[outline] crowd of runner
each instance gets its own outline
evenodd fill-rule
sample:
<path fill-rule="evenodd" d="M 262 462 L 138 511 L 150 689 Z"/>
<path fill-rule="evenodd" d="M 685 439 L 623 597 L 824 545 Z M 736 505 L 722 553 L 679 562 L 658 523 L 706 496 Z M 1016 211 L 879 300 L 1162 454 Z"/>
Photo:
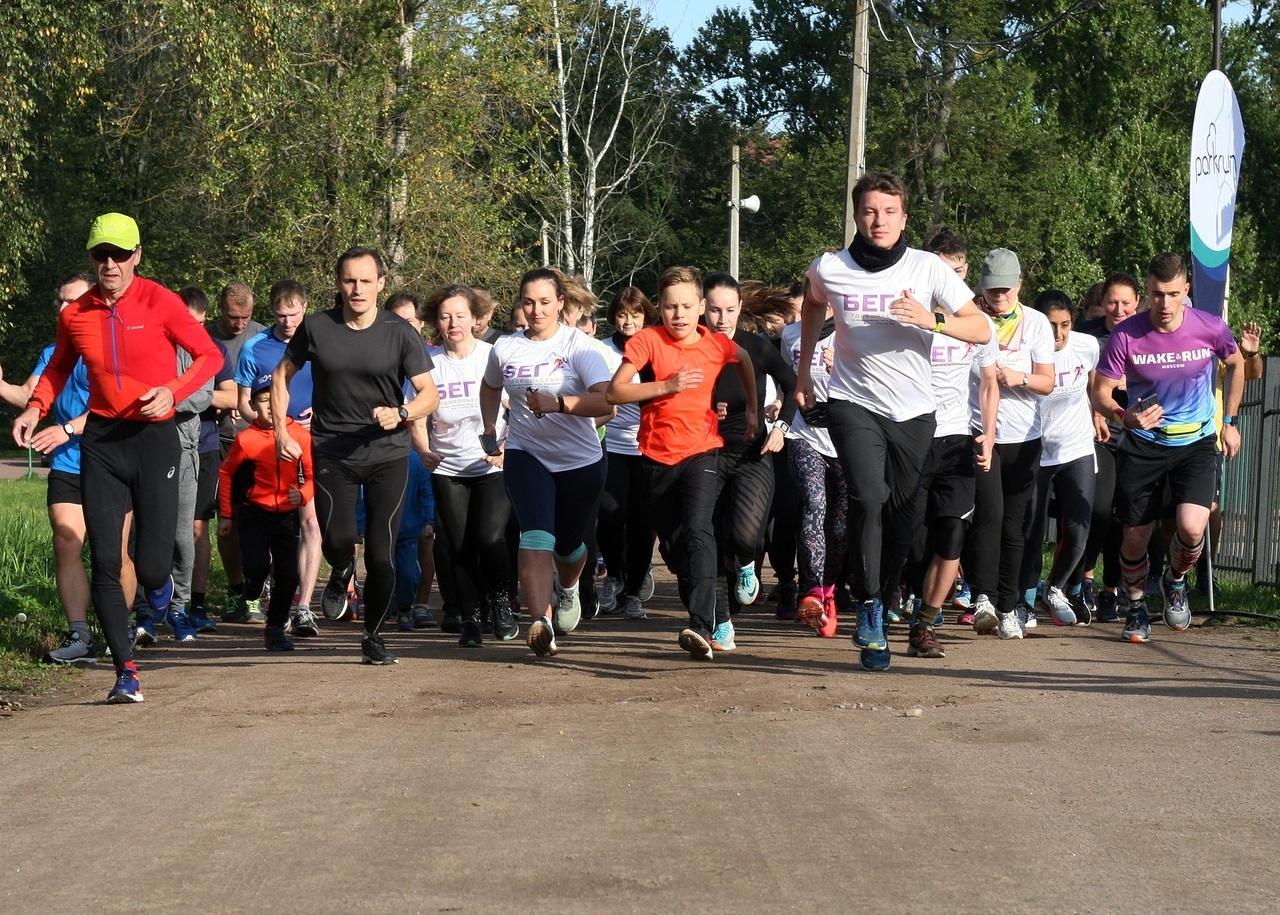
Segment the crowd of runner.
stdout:
<path fill-rule="evenodd" d="M 58 583 L 69 631 L 46 661 L 83 664 L 98 657 L 87 615 L 92 603 L 117 674 L 108 702 L 142 701 L 133 651 L 155 644 L 160 623 L 182 644 L 227 623 L 258 626 L 266 651 L 288 651 L 328 620 L 360 617 L 364 663 L 395 664 L 381 630 L 439 627 L 468 647 L 521 636 L 538 657 L 556 655 L 560 638 L 601 613 L 641 621 L 653 592 L 653 547 L 674 575 L 688 618 L 676 641 L 697 661 L 735 650 L 734 615 L 760 601 L 764 560 L 777 577 L 774 614 L 830 638 L 848 632 L 867 671 L 890 667 L 889 624 L 905 623 L 910 656 L 943 658 L 943 610 L 976 631 L 1018 640 L 1043 617 L 1060 626 L 1123 621 L 1122 640 L 1151 639 L 1147 594 L 1159 592 L 1168 628 L 1189 628 L 1188 575 L 1206 560 L 1206 532 L 1215 533 L 1221 465 L 1241 447 L 1235 420 L 1245 378 L 1261 375 L 1258 327 L 1246 324 L 1239 344 L 1221 319 L 1192 307 L 1185 264 L 1172 253 L 1154 257 L 1143 280 L 1117 272 L 1088 291 L 1079 308 L 1059 289 L 1022 303 L 1023 268 L 1013 250 L 991 249 L 971 290 L 965 239 L 936 226 L 918 250 L 906 246 L 907 187 L 894 175 L 870 173 L 853 189 L 857 232 L 848 248 L 819 255 L 791 290 L 676 266 L 661 274 L 654 298 L 630 286 L 601 308 L 587 286 L 549 267 L 522 276 L 508 330 L 490 326 L 495 307 L 485 289 L 463 285 L 384 296 L 386 276 L 378 251 L 354 246 L 337 259 L 333 306 L 314 311 L 301 284 L 284 279 L 269 290 L 270 327 L 253 322 L 253 290 L 236 282 L 220 291 L 216 321 L 200 288 L 171 291 L 137 274 L 143 248 L 135 221 L 115 212 L 94 220 L 87 246 L 95 272 L 71 276 L 58 290 L 58 333 L 24 386 L 0 380 L 0 397 L 21 408 L 13 438 L 49 456 L 48 502 Z M 219 615 L 206 604 L 214 525 L 229 596 Z M 1050 517 L 1056 517 L 1056 546 L 1047 570 L 1041 555 Z M 331 571 L 313 611 L 321 555 Z M 93 563 L 91 585 L 80 556 L 87 538 Z M 442 605 L 438 614 L 427 605 L 434 584 Z"/>

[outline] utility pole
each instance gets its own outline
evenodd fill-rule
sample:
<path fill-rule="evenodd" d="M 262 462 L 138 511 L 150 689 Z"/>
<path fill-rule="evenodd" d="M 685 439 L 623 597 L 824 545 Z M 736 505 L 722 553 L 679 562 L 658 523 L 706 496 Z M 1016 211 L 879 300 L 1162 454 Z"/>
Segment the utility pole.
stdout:
<path fill-rule="evenodd" d="M 731 156 L 732 160 L 731 175 L 729 258 L 729 273 L 738 280 L 739 262 L 739 199 L 740 147 L 735 144 L 732 148 Z"/>
<path fill-rule="evenodd" d="M 856 0 L 855 26 L 852 57 L 852 80 L 850 101 L 844 232 L 844 245 L 850 244 L 856 231 L 852 198 L 853 187 L 865 171 L 865 145 L 869 52 L 869 12 L 871 0 Z"/>
<path fill-rule="evenodd" d="M 1221 50 L 1222 28 L 1222 0 L 1214 0 L 1213 5 L 1213 70 L 1221 70 Z"/>

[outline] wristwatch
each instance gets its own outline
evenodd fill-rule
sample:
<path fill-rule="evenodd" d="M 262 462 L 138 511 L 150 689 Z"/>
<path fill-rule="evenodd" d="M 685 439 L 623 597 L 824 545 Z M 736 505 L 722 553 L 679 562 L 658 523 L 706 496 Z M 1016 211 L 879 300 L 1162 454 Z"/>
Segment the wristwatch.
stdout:
<path fill-rule="evenodd" d="M 72 422 L 69 421 L 61 425 L 62 430 L 67 434 L 69 438 L 75 438 L 76 433 Z"/>
<path fill-rule="evenodd" d="M 1224 415 L 1222 421 L 1224 425 L 1236 425 L 1236 417 L 1233 415 Z"/>
<path fill-rule="evenodd" d="M 946 322 L 946 316 L 943 311 L 934 312 L 935 322 L 934 333 L 940 333 L 944 330 Z"/>
<path fill-rule="evenodd" d="M 773 424 L 773 429 L 782 431 L 784 435 L 790 431 L 791 427 L 785 420 L 780 419 Z"/>
<path fill-rule="evenodd" d="M 409 422 L 409 411 L 405 405 L 400 405 L 398 409 L 398 414 L 401 422 Z"/>

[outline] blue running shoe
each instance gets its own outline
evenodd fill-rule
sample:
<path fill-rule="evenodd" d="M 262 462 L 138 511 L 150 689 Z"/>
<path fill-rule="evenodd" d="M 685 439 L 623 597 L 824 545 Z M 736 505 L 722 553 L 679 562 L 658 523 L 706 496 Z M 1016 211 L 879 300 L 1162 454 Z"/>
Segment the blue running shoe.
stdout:
<path fill-rule="evenodd" d="M 962 578 L 957 577 L 955 584 L 955 590 L 952 602 L 953 606 L 968 610 L 972 605 L 972 596 L 970 588 L 967 582 Z"/>
<path fill-rule="evenodd" d="M 397 615 L 397 629 L 400 631 L 412 631 L 416 628 L 412 611 L 410 608 L 399 608 Z"/>
<path fill-rule="evenodd" d="M 117 682 L 107 695 L 106 703 L 113 704 L 141 703 L 144 699 L 135 670 L 130 667 L 122 667 L 117 670 Z"/>
<path fill-rule="evenodd" d="M 197 630 L 188 617 L 183 607 L 174 608 L 170 607 L 167 616 L 167 623 L 173 632 L 175 641 L 182 643 L 196 642 L 197 638 Z"/>
<path fill-rule="evenodd" d="M 755 571 L 754 563 L 739 567 L 736 580 L 735 596 L 739 604 L 746 606 L 752 605 L 759 594 L 760 584 Z"/>
<path fill-rule="evenodd" d="M 1121 634 L 1121 639 L 1128 642 L 1142 644 L 1150 642 L 1150 627 L 1148 613 L 1144 598 L 1129 600 L 1129 610 L 1124 630 Z"/>
<path fill-rule="evenodd" d="M 287 636 L 283 627 L 266 627 L 264 630 L 264 648 L 268 651 L 291 651 L 295 648 L 294 644 Z"/>
<path fill-rule="evenodd" d="M 174 587 L 173 576 L 169 576 L 165 583 L 158 589 L 144 591 L 145 598 L 155 618 L 165 618 L 172 601 Z"/>
<path fill-rule="evenodd" d="M 863 670 L 874 672 L 885 671 L 889 669 L 891 661 L 891 655 L 888 649 L 871 649 L 865 648 L 860 651 L 859 663 Z"/>
<path fill-rule="evenodd" d="M 885 633 L 884 616 L 882 603 L 878 598 L 862 602 L 858 608 L 858 625 L 853 637 L 853 641 L 858 647 L 875 651 L 883 651 L 887 649 L 887 641 Z"/>
<path fill-rule="evenodd" d="M 1172 630 L 1181 632 L 1187 630 L 1191 624 L 1191 612 L 1188 601 L 1188 589 L 1186 581 L 1172 582 L 1167 573 L 1161 577 L 1161 589 L 1164 602 L 1164 606 L 1162 614 L 1165 625 Z"/>
<path fill-rule="evenodd" d="M 135 633 L 135 647 L 149 647 L 155 644 L 157 640 L 153 621 L 149 611 L 138 611 L 136 615 Z"/>
<path fill-rule="evenodd" d="M 207 615 L 206 609 L 202 608 L 193 608 L 188 612 L 188 617 L 192 625 L 196 628 L 197 632 L 216 632 L 217 628 L 217 623 Z"/>
<path fill-rule="evenodd" d="M 731 651 L 735 650 L 736 646 L 734 639 L 735 634 L 733 625 L 728 620 L 717 625 L 712 635 L 711 643 L 713 651 Z"/>

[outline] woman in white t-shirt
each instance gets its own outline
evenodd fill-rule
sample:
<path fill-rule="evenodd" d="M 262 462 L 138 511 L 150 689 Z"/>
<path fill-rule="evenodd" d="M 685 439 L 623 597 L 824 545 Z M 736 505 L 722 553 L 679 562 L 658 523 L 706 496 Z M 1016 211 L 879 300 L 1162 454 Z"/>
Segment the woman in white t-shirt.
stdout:
<path fill-rule="evenodd" d="M 1056 496 L 1058 512 L 1057 548 L 1041 602 L 1056 625 L 1088 625 L 1092 618 L 1088 607 L 1082 604 L 1078 615 L 1067 595 L 1068 586 L 1084 552 L 1089 533 L 1097 468 L 1094 447 L 1093 414 L 1088 395 L 1090 380 L 1098 362 L 1100 352 L 1097 338 L 1071 330 L 1075 314 L 1073 303 L 1063 291 L 1051 290 L 1040 293 L 1032 306 L 1047 317 L 1054 335 L 1055 388 L 1041 403 L 1041 458 L 1021 581 L 1024 596 L 1034 594 L 1042 572 L 1041 545 L 1044 541 L 1050 492 Z"/>
<path fill-rule="evenodd" d="M 497 420 L 503 391 L 508 395 L 510 410 L 504 465 L 505 484 L 521 528 L 518 567 L 522 596 L 533 620 L 526 641 L 539 657 L 556 654 L 555 633 L 574 630 L 582 616 L 578 585 L 586 560 L 585 532 L 604 484 L 605 464 L 594 418 L 614 415 L 604 395 L 611 377 L 602 357 L 586 334 L 560 323 L 566 293 L 558 273 L 541 267 L 523 275 L 518 304 L 529 323 L 526 331 L 502 337 L 493 345 L 479 394 L 488 452 L 496 453 Z"/>
<path fill-rule="evenodd" d="M 990 472 L 977 475 L 974 519 L 967 537 L 964 570 L 974 594 L 975 632 L 997 631 L 1000 638 L 1023 638 L 1030 609 L 1023 606 L 1019 583 L 1025 549 L 1039 549 L 1027 541 L 1031 504 L 1040 463 L 1041 441 L 1041 400 L 1053 390 L 1053 333 L 1045 316 L 1022 305 L 1017 298 L 1021 287 L 1021 266 L 1015 253 L 1005 248 L 988 252 L 982 266 L 979 304 L 995 324 L 998 348 L 997 373 L 1000 395 Z M 978 416 L 976 385 L 971 393 L 973 414 Z"/>
<path fill-rule="evenodd" d="M 433 375 L 441 403 L 431 418 L 430 449 L 422 458 L 431 474 L 437 514 L 437 530 L 462 619 L 459 645 L 480 648 L 483 628 L 481 618 L 486 612 L 492 621 L 494 634 L 506 641 L 519 635 L 508 599 L 508 563 L 505 532 L 511 507 L 504 487 L 503 454 L 487 455 L 479 438 L 483 428 L 479 394 L 492 347 L 475 336 L 477 318 L 485 304 L 468 285 L 448 285 L 434 292 L 424 301 L 420 316 L 434 329 L 442 347 L 435 360 L 440 369 Z M 497 422 L 498 436 L 505 430 L 505 423 Z"/>

